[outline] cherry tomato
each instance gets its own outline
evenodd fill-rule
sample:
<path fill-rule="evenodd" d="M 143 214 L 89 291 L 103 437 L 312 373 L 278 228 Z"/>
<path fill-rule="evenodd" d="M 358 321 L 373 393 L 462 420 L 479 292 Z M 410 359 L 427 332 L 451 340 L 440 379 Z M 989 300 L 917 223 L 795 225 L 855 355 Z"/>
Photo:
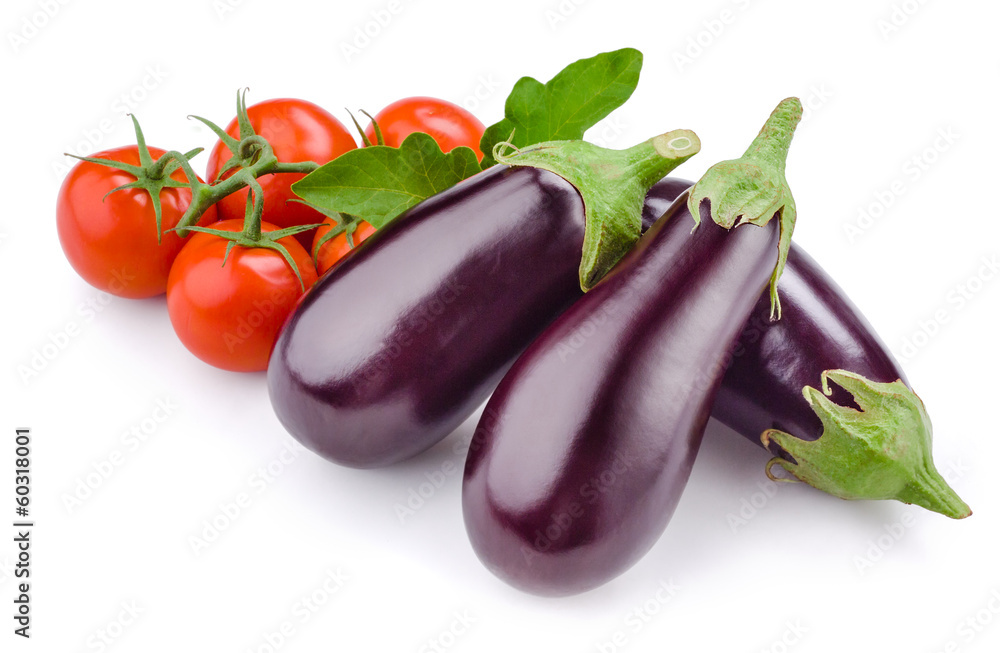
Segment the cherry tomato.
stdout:
<path fill-rule="evenodd" d="M 128 298 L 145 298 L 165 293 L 170 266 L 185 242 L 176 233 L 167 230 L 175 227 L 190 203 L 191 194 L 188 188 L 167 188 L 160 192 L 162 240 L 158 245 L 155 214 L 149 193 L 142 189 L 126 189 L 104 196 L 114 188 L 135 181 L 135 177 L 127 172 L 81 160 L 66 176 L 59 191 L 56 214 L 58 236 L 65 255 L 76 272 L 92 286 L 115 295 Z M 97 154 L 93 158 L 109 159 L 138 166 L 140 161 L 137 145 L 108 150 Z M 217 219 L 214 205 L 202 217 L 199 224 L 206 224 Z M 163 150 L 150 147 L 150 153 L 155 160 L 164 154 Z M 181 182 L 187 179 L 179 169 L 171 176 Z"/>
<path fill-rule="evenodd" d="M 357 147 L 354 138 L 341 122 L 321 107 L 307 101 L 298 99 L 272 99 L 247 107 L 247 114 L 256 133 L 268 141 L 279 161 L 290 163 L 308 161 L 323 164 Z M 322 222 L 323 215 L 300 203 L 287 201 L 298 197 L 290 189 L 291 184 L 302 178 L 303 174 L 282 173 L 262 176 L 258 180 L 263 189 L 264 200 L 263 219 L 281 228 Z M 242 219 L 245 214 L 247 188 L 222 199 L 219 204 L 219 220 Z M 229 149 L 219 140 L 210 154 L 207 171 L 208 179 L 214 183 L 220 171 L 231 155 Z M 237 138 L 240 130 L 235 119 L 225 128 L 228 134 Z M 296 235 L 300 243 L 306 248 L 312 240 L 312 232 Z"/>
<path fill-rule="evenodd" d="M 386 145 L 398 147 L 409 133 L 423 132 L 432 136 L 445 153 L 459 146 L 467 146 L 475 151 L 478 158 L 483 159 L 479 146 L 485 127 L 477 118 L 464 108 L 447 101 L 429 97 L 412 97 L 399 100 L 387 106 L 375 116 Z M 370 123 L 365 132 L 371 142 L 376 144 L 376 135 L 373 127 Z"/>
<path fill-rule="evenodd" d="M 213 234 L 194 233 L 179 254 L 170 272 L 167 289 L 167 308 L 173 328 L 186 348 L 206 363 L 230 371 L 261 371 L 266 369 L 271 349 L 286 318 L 304 292 L 293 270 L 279 253 L 271 249 L 234 246 L 226 260 L 225 255 L 228 241 Z M 293 236 L 277 241 L 285 246 L 298 267 L 306 290 L 314 284 L 318 276 L 309 255 Z M 241 219 L 222 221 L 211 226 L 220 230 L 239 232 L 244 227 Z M 262 222 L 262 232 L 275 231 L 275 225 Z"/>
<path fill-rule="evenodd" d="M 340 233 L 322 245 L 316 255 L 316 265 L 318 274 L 322 275 L 351 250 L 346 233 Z M 352 235 L 355 248 L 377 230 L 365 221 L 359 221 Z M 316 244 L 336 223 L 331 217 L 324 218 L 324 224 L 316 232 L 310 252 L 315 251 Z"/>

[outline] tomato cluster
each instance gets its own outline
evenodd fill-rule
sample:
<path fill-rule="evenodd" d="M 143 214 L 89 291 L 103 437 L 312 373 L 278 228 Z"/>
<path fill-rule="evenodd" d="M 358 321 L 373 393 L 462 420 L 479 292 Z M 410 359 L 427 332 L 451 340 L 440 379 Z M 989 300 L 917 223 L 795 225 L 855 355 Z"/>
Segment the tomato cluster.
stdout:
<path fill-rule="evenodd" d="M 262 102 L 247 108 L 248 117 L 256 132 L 269 142 L 279 160 L 288 162 L 309 161 L 325 163 L 357 147 L 354 138 L 341 122 L 321 107 L 303 100 L 276 99 Z M 324 217 L 313 209 L 301 203 L 288 201 L 297 197 L 291 190 L 291 184 L 302 178 L 304 174 L 276 174 L 259 178 L 264 198 L 263 220 L 282 227 L 320 223 Z M 243 219 L 249 190 L 245 188 L 220 200 L 218 207 L 219 219 Z M 207 175 L 210 181 L 216 180 L 229 157 L 228 149 L 219 140 L 209 155 Z M 239 137 L 237 120 L 233 119 L 225 130 L 230 136 Z M 303 246 L 307 246 L 313 235 L 305 233 L 297 236 Z"/>
<path fill-rule="evenodd" d="M 321 275 L 376 230 L 361 219 L 343 224 L 294 199 L 290 186 L 305 173 L 280 172 L 262 175 L 258 181 L 263 205 L 258 226 L 247 226 L 256 192 L 245 186 L 206 208 L 194 226 L 179 224 L 193 202 L 189 178 L 179 165 L 155 167 L 167 153 L 145 145 L 137 124 L 138 145 L 110 149 L 78 163 L 64 179 L 57 202 L 57 227 L 60 243 L 71 265 L 83 279 L 100 290 L 125 298 L 147 298 L 166 293 L 169 318 L 181 342 L 200 359 L 219 368 L 237 371 L 263 371 L 280 328 L 303 295 Z M 357 147 L 354 137 L 333 115 L 315 104 L 299 99 L 273 99 L 244 108 L 254 133 L 268 143 L 278 161 L 325 163 Z M 428 132 L 445 152 L 462 144 L 477 150 L 485 127 L 466 110 L 445 101 L 416 96 L 395 102 L 375 116 L 383 144 L 397 147 L 409 133 Z M 232 148 L 220 138 L 208 157 L 207 184 L 218 184 L 235 174 L 239 167 L 229 163 Z M 298 227 L 297 234 L 278 233 L 259 244 L 237 237 L 241 232 L 270 233 Z M 243 135 L 237 118 L 224 131 L 237 142 Z M 140 177 L 155 169 L 153 186 L 143 186 Z M 369 126 L 369 141 L 376 142 L 375 130 Z"/>

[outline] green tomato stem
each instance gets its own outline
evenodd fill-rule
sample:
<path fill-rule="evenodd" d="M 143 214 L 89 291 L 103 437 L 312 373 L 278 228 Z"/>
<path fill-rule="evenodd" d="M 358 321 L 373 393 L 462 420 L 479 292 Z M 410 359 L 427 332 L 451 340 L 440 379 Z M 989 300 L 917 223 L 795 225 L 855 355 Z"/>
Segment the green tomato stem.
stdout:
<path fill-rule="evenodd" d="M 307 174 L 319 168 L 319 164 L 311 161 L 297 162 L 292 163 L 278 162 L 275 163 L 270 173 L 292 173 Z"/>
<path fill-rule="evenodd" d="M 256 178 L 251 177 L 247 181 L 250 191 L 247 195 L 247 207 L 244 222 L 244 228 L 243 233 L 251 241 L 259 241 L 261 236 L 261 227 L 263 208 L 263 190 Z"/>
<path fill-rule="evenodd" d="M 175 151 L 167 154 L 176 160 L 187 176 L 192 192 L 192 202 L 179 222 L 177 232 L 180 236 L 185 237 L 189 228 L 197 223 L 208 208 L 224 198 L 249 186 L 247 211 L 244 216 L 244 236 L 251 241 L 260 240 L 260 225 L 263 209 L 263 190 L 257 179 L 264 175 L 284 173 L 308 173 L 320 167 L 317 163 L 309 161 L 288 163 L 278 161 L 271 145 L 266 138 L 255 133 L 247 113 L 244 89 L 237 92 L 237 117 L 240 133 L 240 139 L 233 138 L 220 127 L 207 119 L 196 116 L 191 117 L 205 124 L 215 133 L 231 152 L 232 156 L 223 166 L 220 175 L 233 171 L 231 175 L 210 185 L 199 181 L 192 168 Z"/>

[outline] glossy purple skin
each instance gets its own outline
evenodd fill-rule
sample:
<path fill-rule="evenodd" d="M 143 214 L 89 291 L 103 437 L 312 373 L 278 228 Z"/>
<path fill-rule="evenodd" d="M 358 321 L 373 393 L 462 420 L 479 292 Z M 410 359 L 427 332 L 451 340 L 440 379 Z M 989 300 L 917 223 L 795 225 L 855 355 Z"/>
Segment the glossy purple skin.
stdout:
<path fill-rule="evenodd" d="M 568 595 L 597 587 L 630 567 L 656 542 L 671 516 L 688 478 L 723 371 L 723 359 L 765 286 L 777 260 L 778 229 L 775 220 L 762 228 L 747 224 L 729 232 L 707 220 L 692 234 L 693 221 L 681 199 L 666 220 L 658 222 L 604 280 L 571 307 L 535 340 L 503 379 L 488 404 L 470 448 L 463 485 L 463 509 L 467 530 L 477 555 L 492 572 L 515 587 L 542 595 Z"/>
<path fill-rule="evenodd" d="M 768 429 L 778 429 L 805 440 L 817 440 L 822 434 L 822 424 L 803 396 L 804 386 L 820 387 L 820 374 L 826 370 L 845 369 L 879 382 L 906 381 L 904 374 L 887 348 L 861 313 L 841 289 L 811 257 L 793 243 L 778 287 L 783 311 L 781 320 L 770 322 L 770 297 L 762 296 L 745 326 L 716 400 L 712 415 L 745 437 L 761 446 L 761 434 Z M 651 225 L 692 182 L 667 177 L 655 185 L 647 195 L 643 216 L 644 227 Z M 842 405 L 855 406 L 852 397 L 838 386 L 832 385 L 832 400 Z M 784 454 L 775 443 L 770 450 L 777 455 Z"/>
<path fill-rule="evenodd" d="M 762 447 L 761 434 L 768 429 L 778 429 L 805 440 L 817 440 L 822 434 L 822 424 L 801 393 L 805 386 L 821 387 L 820 373 L 827 370 L 846 369 L 878 382 L 907 381 L 891 354 L 859 311 L 830 277 L 802 250 L 792 246 L 786 268 L 779 282 L 782 319 L 769 322 L 770 301 L 761 302 L 755 309 L 742 334 L 713 410 L 713 416 Z M 838 386 L 832 385 L 832 401 L 845 406 L 856 406 L 851 395 Z M 771 452 L 778 454 L 783 452 L 774 444 Z"/>
<path fill-rule="evenodd" d="M 415 206 L 391 225 L 374 234 L 317 282 L 285 325 L 272 353 L 267 374 L 271 402 L 280 421 L 295 438 L 327 459 L 353 467 L 378 467 L 409 458 L 443 439 L 481 404 L 519 354 L 558 314 L 581 295 L 578 272 L 584 233 L 584 206 L 578 191 L 564 179 L 543 169 L 495 167 Z"/>
<path fill-rule="evenodd" d="M 665 214 L 676 198 L 693 186 L 693 182 L 681 178 L 665 177 L 655 184 L 646 194 L 641 218 L 643 233 L 647 230 Z"/>

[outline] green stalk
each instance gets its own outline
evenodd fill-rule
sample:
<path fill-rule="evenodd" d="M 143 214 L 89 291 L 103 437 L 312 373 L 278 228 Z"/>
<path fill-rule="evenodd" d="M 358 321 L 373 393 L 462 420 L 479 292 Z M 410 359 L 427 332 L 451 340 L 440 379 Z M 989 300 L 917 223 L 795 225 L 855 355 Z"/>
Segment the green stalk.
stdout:
<path fill-rule="evenodd" d="M 796 218 L 796 206 L 785 177 L 786 159 L 793 135 L 802 115 L 802 106 L 798 98 L 790 97 L 779 103 L 742 157 L 718 163 L 708 170 L 690 191 L 688 199 L 689 210 L 697 224 L 700 220 L 702 204 L 708 199 L 712 221 L 728 229 L 744 222 L 762 226 L 774 217 L 780 220 L 779 257 L 770 282 L 771 319 L 780 318 L 781 308 L 776 286 L 785 265 Z"/>
<path fill-rule="evenodd" d="M 971 516 L 971 509 L 948 484 L 935 467 L 931 452 L 932 431 L 931 422 L 921 399 L 900 380 L 889 383 L 879 383 L 845 370 L 826 370 L 821 375 L 819 388 L 805 387 L 802 394 L 824 426 L 820 439 L 808 441 L 775 429 L 765 431 L 760 438 L 765 446 L 773 442 L 793 457 L 794 462 L 778 457 L 770 460 L 765 471 L 772 480 L 799 480 L 835 496 L 846 499 L 893 499 L 920 506 L 955 519 Z M 831 400 L 831 382 L 849 392 L 858 408 L 842 406 Z M 771 470 L 776 464 L 795 478 L 776 478 Z"/>
<path fill-rule="evenodd" d="M 560 175 L 576 187 L 583 199 L 586 213 L 586 225 L 579 277 L 581 288 L 586 291 L 593 287 L 632 247 L 641 233 L 641 216 L 646 194 L 655 183 L 699 151 L 700 141 L 694 132 L 681 129 L 662 134 L 624 150 L 610 150 L 582 141 L 554 141 L 541 143 L 518 150 L 508 143 L 498 143 L 492 154 L 499 163 L 514 166 L 526 166 L 545 169 Z M 514 149 L 514 154 L 505 154 L 507 149 Z"/>

